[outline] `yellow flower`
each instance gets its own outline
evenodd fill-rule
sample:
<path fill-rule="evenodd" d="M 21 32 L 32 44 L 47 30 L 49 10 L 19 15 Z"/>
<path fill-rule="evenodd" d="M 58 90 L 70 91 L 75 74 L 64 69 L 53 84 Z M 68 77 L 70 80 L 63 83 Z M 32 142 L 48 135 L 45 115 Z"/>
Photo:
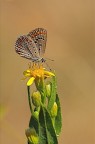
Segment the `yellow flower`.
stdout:
<path fill-rule="evenodd" d="M 54 73 L 53 73 L 49 71 L 45 70 L 46 69 L 42 67 L 44 66 L 37 64 L 33 64 L 32 69 L 30 66 L 29 69 L 23 72 L 23 73 L 25 77 L 25 78 L 29 77 L 29 79 L 27 83 L 27 86 L 30 86 L 34 81 L 34 80 L 38 78 L 38 79 L 41 78 L 45 78 L 53 76 L 55 76 Z"/>

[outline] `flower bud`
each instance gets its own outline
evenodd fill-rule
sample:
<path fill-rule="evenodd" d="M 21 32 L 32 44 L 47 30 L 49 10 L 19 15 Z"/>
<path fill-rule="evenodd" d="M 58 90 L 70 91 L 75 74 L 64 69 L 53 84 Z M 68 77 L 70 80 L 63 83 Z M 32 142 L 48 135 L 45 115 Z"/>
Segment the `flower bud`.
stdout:
<path fill-rule="evenodd" d="M 35 129 L 33 128 L 29 129 L 31 128 L 27 129 L 25 132 L 26 136 L 27 137 L 29 142 L 32 144 L 38 144 L 39 143 L 39 139 Z"/>
<path fill-rule="evenodd" d="M 34 111 L 33 115 L 37 120 L 39 116 L 39 112 L 38 111 Z"/>
<path fill-rule="evenodd" d="M 35 91 L 37 92 L 33 92 L 32 97 L 32 101 L 34 105 L 34 106 L 39 107 L 41 102 L 41 95 L 39 91 Z"/>
<path fill-rule="evenodd" d="M 55 101 L 53 106 L 54 107 L 52 107 L 50 112 L 51 116 L 52 117 L 56 117 L 57 115 L 58 107 L 56 102 Z"/>
<path fill-rule="evenodd" d="M 51 86 L 49 82 L 46 86 L 46 96 L 49 97 L 50 97 L 51 91 Z"/>

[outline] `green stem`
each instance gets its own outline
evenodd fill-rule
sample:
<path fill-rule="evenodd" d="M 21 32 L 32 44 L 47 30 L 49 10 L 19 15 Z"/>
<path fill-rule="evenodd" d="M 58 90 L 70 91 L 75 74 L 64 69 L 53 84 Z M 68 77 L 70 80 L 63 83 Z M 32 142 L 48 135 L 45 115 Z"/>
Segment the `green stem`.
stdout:
<path fill-rule="evenodd" d="M 54 127 L 55 130 L 55 118 L 56 117 L 52 118 L 52 123 Z"/>
<path fill-rule="evenodd" d="M 30 90 L 30 86 L 27 86 L 28 96 L 29 105 L 31 113 L 32 115 L 33 112 L 31 103 Z"/>

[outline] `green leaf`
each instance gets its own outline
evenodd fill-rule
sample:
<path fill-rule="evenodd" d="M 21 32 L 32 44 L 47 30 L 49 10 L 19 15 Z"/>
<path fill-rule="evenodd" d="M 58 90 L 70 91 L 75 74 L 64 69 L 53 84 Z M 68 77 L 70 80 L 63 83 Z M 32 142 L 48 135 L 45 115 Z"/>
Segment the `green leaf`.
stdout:
<path fill-rule="evenodd" d="M 39 117 L 39 139 L 40 139 L 39 143 L 42 144 L 58 144 L 57 138 L 55 132 L 52 122 L 51 118 L 46 108 L 42 107 L 41 106 Z"/>
<path fill-rule="evenodd" d="M 46 108 L 44 108 L 45 117 L 46 125 L 47 134 L 48 144 L 58 144 L 58 143 L 56 135 L 52 122 L 50 115 Z"/>
<path fill-rule="evenodd" d="M 56 131 L 57 137 L 61 131 L 62 125 L 62 121 L 61 108 L 59 98 L 57 93 L 56 95 L 56 101 L 58 108 L 57 116 L 55 118 L 55 126 L 54 126 Z"/>
<path fill-rule="evenodd" d="M 30 128 L 34 128 L 36 131 L 38 135 L 39 131 L 39 129 L 38 131 L 39 127 L 39 124 L 36 118 L 32 115 L 30 119 L 29 126 Z"/>
<path fill-rule="evenodd" d="M 45 122 L 45 118 L 44 113 L 42 107 L 41 107 L 39 115 L 39 143 L 42 144 L 47 144 L 48 143 L 47 140 L 47 136 Z"/>
<path fill-rule="evenodd" d="M 56 78 L 54 77 L 52 77 L 51 88 L 51 95 L 49 100 L 48 105 L 47 107 L 49 111 L 50 111 L 55 101 L 56 97 Z"/>

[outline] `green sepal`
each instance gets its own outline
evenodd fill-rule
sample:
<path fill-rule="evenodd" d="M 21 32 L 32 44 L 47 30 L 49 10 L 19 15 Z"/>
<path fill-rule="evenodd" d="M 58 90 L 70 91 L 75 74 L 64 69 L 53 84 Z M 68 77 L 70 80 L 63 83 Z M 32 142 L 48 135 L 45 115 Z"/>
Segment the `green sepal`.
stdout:
<path fill-rule="evenodd" d="M 62 121 L 61 108 L 59 98 L 57 93 L 56 96 L 56 102 L 58 107 L 57 116 L 55 118 L 55 127 L 54 125 L 57 136 L 59 136 L 59 134 L 61 131 L 62 125 Z"/>

